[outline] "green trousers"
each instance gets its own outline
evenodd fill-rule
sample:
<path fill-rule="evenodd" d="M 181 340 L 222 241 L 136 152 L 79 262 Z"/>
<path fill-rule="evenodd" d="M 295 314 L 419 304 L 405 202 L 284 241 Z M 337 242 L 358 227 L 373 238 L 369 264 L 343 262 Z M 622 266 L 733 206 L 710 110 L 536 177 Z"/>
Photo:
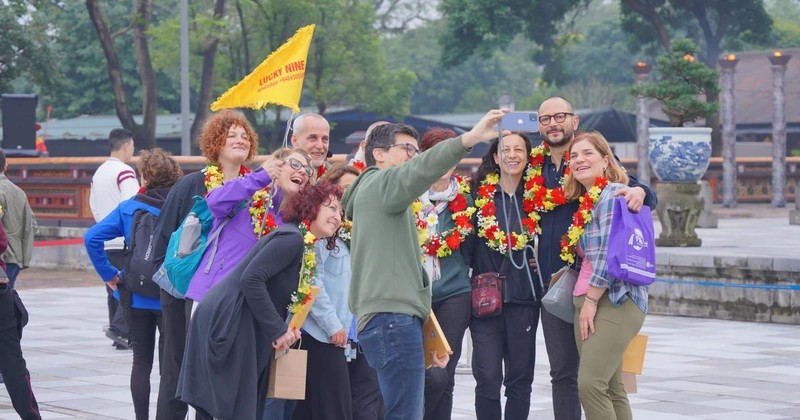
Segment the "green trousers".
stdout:
<path fill-rule="evenodd" d="M 646 315 L 629 299 L 616 308 L 608 298 L 606 293 L 598 301 L 598 306 L 594 321 L 595 331 L 586 341 L 581 340 L 578 317 L 585 301 L 585 297 L 574 297 L 575 311 L 575 336 L 580 358 L 578 377 L 578 385 L 580 398 L 587 420 L 629 420 L 633 418 L 627 396 L 621 378 L 621 369 L 623 354 L 631 340 L 637 335 L 643 324 Z"/>

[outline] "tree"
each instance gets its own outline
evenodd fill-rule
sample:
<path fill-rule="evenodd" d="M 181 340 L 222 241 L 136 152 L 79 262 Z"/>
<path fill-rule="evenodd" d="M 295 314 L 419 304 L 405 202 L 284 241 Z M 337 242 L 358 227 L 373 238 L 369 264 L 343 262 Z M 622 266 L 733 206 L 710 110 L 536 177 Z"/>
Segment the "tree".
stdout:
<path fill-rule="evenodd" d="M 658 58 L 658 66 L 660 77 L 659 81 L 641 85 L 636 85 L 633 89 L 633 93 L 656 99 L 661 102 L 663 111 L 669 118 L 672 127 L 683 127 L 685 123 L 707 117 L 718 110 L 719 78 L 718 72 L 696 61 L 695 57 L 699 51 L 694 42 L 686 39 L 680 39 L 672 42 L 670 51 Z M 697 99 L 701 96 L 714 99 L 708 101 Z"/>
<path fill-rule="evenodd" d="M 130 26 L 112 34 L 107 24 L 98 0 L 87 0 L 86 5 L 90 18 L 95 29 L 106 58 L 108 74 L 115 100 L 115 108 L 122 125 L 133 133 L 137 148 L 142 149 L 149 149 L 155 147 L 155 129 L 157 106 L 155 75 L 150 58 L 146 33 L 151 11 L 151 0 L 134 0 Z M 134 51 L 140 78 L 140 88 L 142 92 L 142 106 L 143 120 L 141 124 L 137 123 L 134 119 L 128 104 L 128 97 L 124 88 L 120 63 L 114 43 L 114 38 L 130 30 L 132 33 Z"/>
<path fill-rule="evenodd" d="M 47 38 L 47 24 L 26 7 L 26 3 L 21 1 L 12 1 L 0 8 L 0 39 L 0 92 L 12 92 L 12 82 L 19 77 L 26 77 L 38 85 L 53 89 L 59 86 L 59 80 L 58 73 L 52 70 L 51 64 L 55 57 Z"/>

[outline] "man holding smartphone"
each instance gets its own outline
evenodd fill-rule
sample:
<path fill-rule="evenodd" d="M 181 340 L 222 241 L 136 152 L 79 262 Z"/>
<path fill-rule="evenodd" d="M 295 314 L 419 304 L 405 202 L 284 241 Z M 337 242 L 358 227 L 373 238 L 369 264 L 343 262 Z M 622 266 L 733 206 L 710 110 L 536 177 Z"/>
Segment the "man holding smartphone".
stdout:
<path fill-rule="evenodd" d="M 579 357 L 575 340 L 573 324 L 566 322 L 542 309 L 540 317 L 550 365 L 554 417 L 558 420 L 581 420 L 581 408 L 578 390 L 578 379 Z M 545 188 L 560 188 L 569 162 L 565 154 L 581 120 L 574 112 L 572 105 L 565 98 L 556 96 L 546 99 L 539 107 L 538 121 L 539 125 L 538 130 L 544 143 L 549 147 L 549 154 L 545 155 L 541 170 Z M 546 288 L 552 275 L 567 264 L 560 257 L 560 239 L 567 231 L 571 223 L 573 215 L 578 209 L 579 202 L 573 201 L 556 207 L 552 210 L 539 212 L 542 232 L 539 238 L 538 259 L 540 273 Z M 631 211 L 637 211 L 645 204 L 654 209 L 657 204 L 657 197 L 651 189 L 630 176 L 629 188 L 618 191 L 616 195 L 624 196 Z"/>

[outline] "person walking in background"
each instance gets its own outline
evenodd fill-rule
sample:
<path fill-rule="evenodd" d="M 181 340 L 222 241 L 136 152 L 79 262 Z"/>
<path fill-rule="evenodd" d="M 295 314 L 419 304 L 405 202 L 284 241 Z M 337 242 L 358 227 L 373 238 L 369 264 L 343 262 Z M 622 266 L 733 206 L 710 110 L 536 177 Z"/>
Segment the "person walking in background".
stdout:
<path fill-rule="evenodd" d="M 0 149 L 0 209 L 2 209 L 2 222 L 5 227 L 8 240 L 8 248 L 1 256 L 7 267 L 7 274 L 9 281 L 9 287 L 14 289 L 17 277 L 21 270 L 28 268 L 32 255 L 35 229 L 37 224 L 27 196 L 24 191 L 9 180 L 5 174 L 9 166 L 4 151 Z"/>
<path fill-rule="evenodd" d="M 447 420 L 451 417 L 456 366 L 461 355 L 463 338 L 471 317 L 471 295 L 469 258 L 475 241 L 474 228 L 471 220 L 475 209 L 468 182 L 462 177 L 453 175 L 454 166 L 431 186 L 412 207 L 419 206 L 416 210 L 422 244 L 423 266 L 432 282 L 432 309 L 453 352 L 445 369 L 435 368 L 427 369 L 425 376 L 425 420 Z M 421 154 L 445 140 L 456 137 L 456 133 L 450 129 L 434 128 L 424 132 L 420 146 Z"/>
<path fill-rule="evenodd" d="M 578 279 L 573 292 L 575 308 L 574 334 L 580 357 L 578 376 L 579 395 L 587 420 L 632 420 L 631 408 L 621 378 L 622 357 L 629 343 L 642 327 L 648 307 L 648 288 L 618 280 L 608 275 L 606 259 L 614 210 L 615 193 L 627 187 L 628 175 L 614 158 L 609 145 L 603 136 L 595 131 L 578 136 L 571 144 L 569 150 L 570 172 L 565 181 L 564 189 L 567 199 L 576 200 L 583 196 L 582 207 L 590 216 L 574 220 L 569 232 L 583 232 L 577 244 L 569 243 L 561 252 L 575 253 L 582 258 Z"/>
<path fill-rule="evenodd" d="M 21 348 L 22 329 L 27 323 L 27 312 L 16 290 L 11 288 L 9 279 L 5 275 L 6 263 L 0 258 L 0 374 L 0 382 L 5 382 L 5 386 L 15 410 L 22 420 L 40 420 L 41 416 L 39 412 L 38 404 L 32 388 L 30 375 Z M 0 221 L 0 255 L 7 250 L 8 239 L 2 223 Z"/>
<path fill-rule="evenodd" d="M 110 150 L 110 155 L 105 162 L 98 167 L 93 176 L 90 190 L 89 205 L 96 223 L 101 221 L 123 201 L 136 195 L 140 187 L 136 174 L 131 166 L 127 164 L 134 155 L 134 144 L 132 133 L 125 129 L 120 128 L 111 130 L 108 137 L 108 143 Z M 122 310 L 117 300 L 113 296 L 115 291 L 106 285 L 109 323 L 105 334 L 114 342 L 114 346 L 119 349 L 129 349 L 129 330 Z M 123 238 L 119 237 L 106 242 L 104 246 L 110 262 L 118 271 L 123 269 Z"/>
<path fill-rule="evenodd" d="M 154 358 L 156 330 L 163 334 L 160 303 L 158 297 L 151 297 L 132 292 L 124 281 L 129 273 L 122 272 L 112 265 L 103 247 L 104 240 L 124 235 L 128 256 L 138 252 L 130 249 L 135 228 L 137 212 L 144 211 L 151 213 L 157 217 L 164 200 L 173 184 L 183 175 L 178 163 L 159 148 L 151 151 L 142 151 L 137 165 L 142 179 L 143 191 L 132 198 L 124 201 L 103 219 L 88 230 L 85 235 L 87 252 L 97 272 L 109 287 L 116 290 L 130 328 L 130 341 L 133 348 L 133 361 L 130 379 L 130 388 L 137 420 L 145 420 L 149 419 L 150 379 Z M 150 242 L 134 244 L 138 247 L 148 247 Z M 162 354 L 162 340 L 159 340 L 159 354 Z M 125 265 L 130 266 L 126 260 Z"/>
<path fill-rule="evenodd" d="M 222 110 L 209 116 L 204 123 L 199 136 L 199 147 L 207 162 L 206 167 L 200 171 L 189 174 L 183 177 L 173 186 L 164 202 L 156 224 L 156 234 L 153 240 L 153 253 L 158 267 L 163 263 L 171 234 L 179 227 L 195 203 L 194 196 L 205 196 L 207 192 L 229 180 L 235 179 L 250 171 L 242 163 L 256 155 L 258 148 L 258 136 L 244 115 L 239 112 L 231 110 Z M 156 420 L 183 420 L 188 410 L 186 404 L 175 398 L 177 384 L 184 353 L 186 340 L 186 329 L 190 317 L 191 301 L 177 298 L 162 290 L 160 296 L 164 329 L 164 356 L 160 361 L 161 379 L 159 388 Z M 218 182 L 206 182 L 211 178 L 218 178 Z"/>

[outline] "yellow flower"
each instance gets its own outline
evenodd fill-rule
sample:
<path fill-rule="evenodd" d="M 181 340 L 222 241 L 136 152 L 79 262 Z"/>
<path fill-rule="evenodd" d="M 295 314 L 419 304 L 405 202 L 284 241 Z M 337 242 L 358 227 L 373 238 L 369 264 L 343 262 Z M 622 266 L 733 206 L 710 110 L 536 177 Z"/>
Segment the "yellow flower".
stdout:
<path fill-rule="evenodd" d="M 411 208 L 413 213 L 419 213 L 422 209 L 423 206 L 421 201 L 417 200 L 412 203 Z"/>
<path fill-rule="evenodd" d="M 493 173 L 489 173 L 491 174 L 486 175 L 486 182 L 489 184 L 498 184 L 500 179 L 499 174 Z"/>
<path fill-rule="evenodd" d="M 316 239 L 314 234 L 309 231 L 305 233 L 304 240 L 304 244 L 309 245 L 313 244 L 315 240 Z"/>

